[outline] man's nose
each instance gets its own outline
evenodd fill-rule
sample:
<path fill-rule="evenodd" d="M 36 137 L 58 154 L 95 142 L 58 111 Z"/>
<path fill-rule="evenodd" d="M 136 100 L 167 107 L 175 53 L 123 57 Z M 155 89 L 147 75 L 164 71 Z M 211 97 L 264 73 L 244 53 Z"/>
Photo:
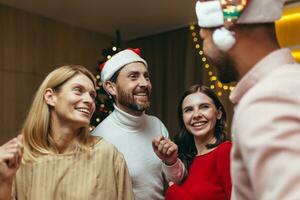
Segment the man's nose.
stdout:
<path fill-rule="evenodd" d="M 149 84 L 149 79 L 144 77 L 141 77 L 139 81 L 139 85 L 142 86 L 148 86 Z"/>
<path fill-rule="evenodd" d="M 204 37 L 204 31 L 202 27 L 199 32 L 199 34 L 202 40 Z"/>

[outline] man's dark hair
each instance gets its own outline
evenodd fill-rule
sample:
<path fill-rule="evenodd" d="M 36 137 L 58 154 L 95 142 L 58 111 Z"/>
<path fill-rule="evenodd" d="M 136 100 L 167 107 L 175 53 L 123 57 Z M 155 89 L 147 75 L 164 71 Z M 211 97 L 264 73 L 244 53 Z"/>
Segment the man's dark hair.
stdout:
<path fill-rule="evenodd" d="M 119 69 L 113 74 L 113 75 L 110 79 L 111 82 L 116 83 L 118 77 L 120 72 L 123 67 Z"/>

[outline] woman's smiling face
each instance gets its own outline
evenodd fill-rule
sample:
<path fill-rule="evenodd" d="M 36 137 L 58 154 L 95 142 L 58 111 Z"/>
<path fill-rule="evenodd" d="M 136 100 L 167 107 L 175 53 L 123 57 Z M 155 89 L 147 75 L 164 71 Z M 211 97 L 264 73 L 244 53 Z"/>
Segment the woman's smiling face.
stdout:
<path fill-rule="evenodd" d="M 219 113 L 215 105 L 214 104 L 212 99 L 205 94 L 200 92 L 190 94 L 184 98 L 182 105 L 183 120 L 186 128 L 194 137 L 198 137 L 202 138 L 203 137 L 205 138 L 214 134 L 215 127 L 217 119 L 221 117 L 221 113 Z"/>
<path fill-rule="evenodd" d="M 61 86 L 58 91 L 54 91 L 53 96 L 51 117 L 55 118 L 61 123 L 71 124 L 79 128 L 88 125 L 93 114 L 95 110 L 95 103 L 96 91 L 92 81 L 85 75 L 81 74 L 77 74 Z"/>

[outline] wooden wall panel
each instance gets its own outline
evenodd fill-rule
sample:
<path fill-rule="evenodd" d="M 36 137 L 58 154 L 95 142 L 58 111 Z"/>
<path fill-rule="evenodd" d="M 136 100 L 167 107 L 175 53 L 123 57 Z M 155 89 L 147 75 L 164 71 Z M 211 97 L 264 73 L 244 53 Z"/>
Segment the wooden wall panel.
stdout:
<path fill-rule="evenodd" d="M 36 15 L 8 7 L 0 4 L 0 99 L 1 110 L 0 119 L 0 144 L 17 134 L 22 125 L 24 118 L 31 103 L 32 97 L 38 86 L 44 78 L 46 74 L 57 66 L 64 64 L 79 64 L 85 66 L 94 72 L 97 62 L 100 58 L 102 49 L 111 45 L 112 38 L 93 32 L 85 30 Z"/>

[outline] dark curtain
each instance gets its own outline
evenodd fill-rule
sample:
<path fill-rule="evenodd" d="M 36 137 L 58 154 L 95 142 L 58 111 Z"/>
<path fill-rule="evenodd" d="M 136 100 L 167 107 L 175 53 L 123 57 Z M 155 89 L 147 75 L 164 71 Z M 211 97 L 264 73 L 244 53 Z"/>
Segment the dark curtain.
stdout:
<path fill-rule="evenodd" d="M 202 61 L 195 48 L 189 27 L 136 39 L 127 42 L 127 47 L 141 48 L 143 56 L 148 63 L 152 86 L 151 107 L 148 112 L 158 117 L 163 121 L 172 137 L 178 132 L 177 111 L 177 105 L 184 91 L 193 84 L 204 84 L 208 86 L 209 82 L 207 73 L 201 64 Z M 232 106 L 228 100 L 228 96 L 223 95 L 222 100 L 226 108 L 230 123 L 232 112 Z"/>

